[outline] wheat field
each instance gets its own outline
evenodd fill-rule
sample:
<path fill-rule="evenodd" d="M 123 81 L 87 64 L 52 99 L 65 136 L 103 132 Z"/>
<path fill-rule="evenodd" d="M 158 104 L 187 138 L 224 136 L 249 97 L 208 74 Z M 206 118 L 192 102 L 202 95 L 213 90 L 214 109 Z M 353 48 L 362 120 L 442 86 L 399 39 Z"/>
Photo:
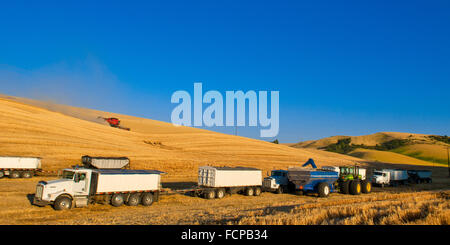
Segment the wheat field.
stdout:
<path fill-rule="evenodd" d="M 49 176 L 40 176 L 29 179 L 0 179 L 0 224 L 445 224 L 449 224 L 448 200 L 450 183 L 446 168 L 423 165 L 408 165 L 369 161 L 359 158 L 309 148 L 300 149 L 247 138 L 187 127 L 175 127 L 169 123 L 100 111 L 53 104 L 6 96 L 0 97 L 0 155 L 13 156 L 42 156 L 42 166 L 45 171 L 55 171 L 80 163 L 80 157 L 86 154 L 96 156 L 128 156 L 131 160 L 131 167 L 135 169 L 157 169 L 168 173 L 162 176 L 163 188 L 187 188 L 196 183 L 197 167 L 203 165 L 249 166 L 263 169 L 263 174 L 272 169 L 285 168 L 303 163 L 312 157 L 318 166 L 358 164 L 368 168 L 414 168 L 429 169 L 433 171 L 433 183 L 396 188 L 375 189 L 373 193 L 367 195 L 353 196 L 334 193 L 328 198 L 319 198 L 315 196 L 300 196 L 292 194 L 280 194 L 264 193 L 258 197 L 248 197 L 240 195 L 228 196 L 220 200 L 207 200 L 180 194 L 161 196 L 161 200 L 150 207 L 132 207 L 124 206 L 117 208 L 107 205 L 96 205 L 59 212 L 55 211 L 49 206 L 40 208 L 30 204 L 38 181 L 56 178 Z M 120 118 L 124 126 L 131 127 L 131 132 L 110 127 L 105 122 L 97 120 L 98 116 L 114 116 Z"/>

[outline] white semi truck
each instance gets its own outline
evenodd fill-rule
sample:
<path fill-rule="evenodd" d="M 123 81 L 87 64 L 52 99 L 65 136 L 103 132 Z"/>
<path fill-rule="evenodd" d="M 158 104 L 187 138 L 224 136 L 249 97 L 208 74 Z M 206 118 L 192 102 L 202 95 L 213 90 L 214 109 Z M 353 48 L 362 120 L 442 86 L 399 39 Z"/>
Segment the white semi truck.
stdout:
<path fill-rule="evenodd" d="M 22 157 L 0 156 L 0 178 L 7 176 L 11 178 L 30 178 L 36 174 L 36 172 L 41 171 L 41 158 L 37 157 Z"/>
<path fill-rule="evenodd" d="M 373 172 L 372 181 L 373 184 L 378 185 L 382 187 L 387 186 L 397 186 L 401 184 L 407 184 L 409 181 L 409 176 L 407 170 L 395 169 L 383 169 L 381 170 L 376 170 Z"/>
<path fill-rule="evenodd" d="M 116 207 L 126 204 L 130 206 L 135 206 L 141 204 L 145 206 L 149 206 L 155 201 L 159 201 L 160 185 L 160 176 L 163 172 L 155 170 L 139 170 L 117 169 L 99 169 L 75 168 L 73 169 L 64 169 L 62 173 L 62 178 L 57 180 L 47 181 L 40 181 L 37 185 L 33 204 L 40 206 L 52 205 L 57 210 L 69 209 L 73 207 L 84 207 L 94 203 L 109 203 Z"/>
<path fill-rule="evenodd" d="M 199 167 L 198 174 L 198 187 L 194 191 L 194 196 L 201 196 L 208 199 L 223 198 L 227 194 L 241 193 L 250 196 L 258 196 L 261 194 L 262 180 L 262 172 L 260 169 L 244 167 L 222 167 L 205 166 Z"/>

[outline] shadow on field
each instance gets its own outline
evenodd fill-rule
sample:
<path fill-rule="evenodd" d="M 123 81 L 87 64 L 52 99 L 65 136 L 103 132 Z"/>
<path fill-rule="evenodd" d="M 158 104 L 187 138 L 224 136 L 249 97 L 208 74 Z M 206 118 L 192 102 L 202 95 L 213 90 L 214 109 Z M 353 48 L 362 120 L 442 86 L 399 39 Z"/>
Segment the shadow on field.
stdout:
<path fill-rule="evenodd" d="M 33 201 L 35 194 L 27 194 L 27 198 L 30 203 L 30 205 L 33 205 Z"/>

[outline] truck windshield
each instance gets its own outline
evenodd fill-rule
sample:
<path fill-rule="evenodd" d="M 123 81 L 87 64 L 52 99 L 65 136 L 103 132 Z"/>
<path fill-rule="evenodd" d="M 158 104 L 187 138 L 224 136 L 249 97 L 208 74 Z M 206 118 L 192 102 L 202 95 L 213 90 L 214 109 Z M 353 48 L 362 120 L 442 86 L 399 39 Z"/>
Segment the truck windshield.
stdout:
<path fill-rule="evenodd" d="M 73 179 L 74 173 L 75 172 L 69 171 L 63 171 L 62 178 L 65 179 Z"/>
<path fill-rule="evenodd" d="M 272 174 L 272 176 L 283 176 L 283 173 L 278 171 L 273 171 Z"/>
<path fill-rule="evenodd" d="M 374 175 L 379 176 L 383 175 L 382 174 L 381 172 L 374 172 Z"/>

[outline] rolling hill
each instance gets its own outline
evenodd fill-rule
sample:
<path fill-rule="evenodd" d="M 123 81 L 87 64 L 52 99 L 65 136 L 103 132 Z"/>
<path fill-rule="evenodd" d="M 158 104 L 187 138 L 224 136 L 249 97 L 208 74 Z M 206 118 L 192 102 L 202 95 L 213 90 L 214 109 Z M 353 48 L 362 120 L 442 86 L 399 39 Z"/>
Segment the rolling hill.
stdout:
<path fill-rule="evenodd" d="M 430 137 L 432 135 L 410 133 L 390 132 L 381 132 L 373 134 L 358 136 L 333 136 L 317 140 L 301 142 L 289 145 L 292 147 L 303 149 L 322 149 L 343 139 L 350 138 L 351 140 L 350 144 L 357 145 L 363 145 L 366 147 L 372 147 L 384 144 L 394 140 L 407 140 L 407 144 L 389 151 L 383 151 L 372 149 L 367 149 L 359 148 L 348 153 L 349 155 L 371 161 L 380 161 L 384 162 L 429 165 L 434 163 L 447 164 L 447 148 L 449 145 L 443 142 L 434 139 Z"/>
<path fill-rule="evenodd" d="M 0 100 L 0 129 L 2 133 L 0 137 L 0 155 L 38 156 L 42 158 L 43 169 L 47 171 L 54 171 L 80 163 L 80 157 L 85 154 L 96 156 L 126 156 L 130 158 L 132 168 L 157 169 L 168 173 L 167 177 L 174 178 L 195 178 L 198 166 L 205 165 L 221 165 L 259 167 L 265 171 L 275 168 L 284 168 L 305 162 L 309 158 L 314 158 L 318 165 L 334 165 L 349 164 L 362 159 L 311 149 L 299 149 L 248 138 L 223 134 L 195 128 L 174 126 L 170 123 L 100 111 L 55 104 L 51 103 L 8 96 L 2 96 Z M 120 118 L 124 126 L 131 127 L 131 132 L 111 127 L 102 120 L 97 120 L 98 116 L 112 116 Z"/>

